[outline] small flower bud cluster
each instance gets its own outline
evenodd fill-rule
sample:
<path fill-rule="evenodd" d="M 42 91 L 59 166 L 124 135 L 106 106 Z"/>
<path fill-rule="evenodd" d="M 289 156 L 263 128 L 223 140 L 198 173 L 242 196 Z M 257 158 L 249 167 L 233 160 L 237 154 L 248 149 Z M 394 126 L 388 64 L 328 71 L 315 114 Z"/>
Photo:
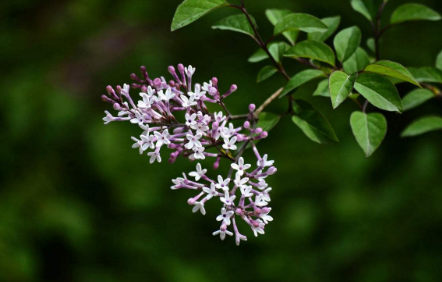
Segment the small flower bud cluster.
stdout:
<path fill-rule="evenodd" d="M 193 208 L 193 212 L 199 211 L 205 215 L 204 203 L 217 196 L 222 204 L 221 213 L 216 219 L 221 222 L 220 229 L 212 233 L 224 239 L 226 235 L 234 235 L 228 228 L 233 225 L 237 245 L 247 237 L 239 233 L 235 217 L 239 217 L 249 225 L 255 235 L 264 233 L 264 226 L 273 219 L 269 214 L 271 208 L 267 206 L 270 199 L 269 195 L 270 189 L 264 178 L 277 172 L 272 162 L 267 160 L 267 155 L 261 157 L 253 141 L 268 137 L 267 132 L 253 126 L 255 105 L 250 104 L 248 118 L 241 127 L 237 127 L 231 122 L 232 118 L 223 101 L 227 97 L 237 90 L 237 86 L 233 84 L 225 94 L 219 93 L 218 78 L 213 78 L 207 83 L 192 85 L 192 78 L 196 70 L 191 66 L 185 67 L 179 63 L 177 70 L 171 65 L 168 69 L 173 78 L 168 83 L 164 77 L 150 79 L 145 67 L 141 67 L 142 79 L 133 73 L 131 77 L 135 82 L 131 86 L 139 91 L 140 99 L 135 102 L 129 94 L 131 87 L 125 83 L 123 87 L 106 87 L 107 95 L 102 95 L 102 100 L 112 104 L 114 110 L 118 112 L 116 116 L 107 111 L 103 119 L 105 124 L 115 121 L 128 121 L 139 126 L 143 132 L 137 137 L 131 137 L 134 143 L 132 147 L 138 149 L 140 154 L 147 152 L 151 162 L 161 162 L 161 150 L 166 147 L 171 150 L 169 162 L 173 163 L 180 156 L 193 160 L 203 160 L 207 157 L 215 158 L 213 168 L 217 170 L 223 157 L 231 162 L 230 174 L 224 179 L 219 175 L 216 181 L 206 176 L 206 170 L 198 163 L 195 171 L 188 174 L 196 180 L 188 180 L 186 174 L 181 178 L 174 179 L 172 189 L 185 189 L 198 190 L 199 194 L 187 201 Z M 256 170 L 250 171 L 251 165 L 245 163 L 241 155 L 250 144 L 258 161 Z M 224 111 L 209 113 L 207 103 L 218 104 Z M 230 178 L 235 170 L 235 179 Z"/>

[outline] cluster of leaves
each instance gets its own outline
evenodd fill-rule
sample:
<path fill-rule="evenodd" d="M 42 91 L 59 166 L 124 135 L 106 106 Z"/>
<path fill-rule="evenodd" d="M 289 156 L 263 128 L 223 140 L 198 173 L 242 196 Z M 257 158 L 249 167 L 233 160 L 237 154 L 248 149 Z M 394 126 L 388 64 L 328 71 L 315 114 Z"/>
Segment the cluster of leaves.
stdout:
<path fill-rule="evenodd" d="M 383 34 L 393 26 L 407 22 L 421 20 L 437 21 L 442 17 L 433 10 L 421 4 L 405 4 L 395 9 L 390 18 L 389 24 L 382 28 L 381 23 L 381 14 L 388 0 L 352 0 L 351 4 L 354 10 L 363 15 L 373 26 L 373 36 L 366 41 L 368 51 L 361 46 L 362 34 L 359 27 L 351 26 L 338 31 L 340 23 L 340 16 L 336 16 L 320 19 L 308 14 L 294 13 L 289 10 L 268 9 L 265 15 L 274 27 L 273 37 L 264 42 L 257 31 L 257 23 L 247 11 L 242 0 L 240 5 L 229 4 L 224 0 L 185 0 L 177 9 L 172 25 L 172 31 L 187 25 L 213 10 L 223 7 L 231 7 L 239 9 L 241 13 L 223 19 L 213 25 L 214 29 L 228 30 L 250 35 L 261 47 L 249 58 L 249 62 L 254 63 L 270 59 L 272 64 L 263 67 L 258 74 L 257 81 L 261 82 L 280 72 L 288 81 L 278 97 L 288 97 L 293 122 L 313 141 L 322 144 L 339 140 L 328 121 L 307 102 L 293 99 L 292 93 L 302 85 L 316 79 L 321 79 L 313 95 L 328 97 L 334 109 L 347 100 L 353 101 L 360 109 L 351 115 L 350 126 L 358 143 L 368 157 L 380 146 L 387 132 L 387 121 L 381 111 L 402 113 L 416 107 L 433 98 L 442 97 L 442 92 L 433 84 L 442 84 L 442 52 L 438 55 L 435 67 L 407 68 L 396 62 L 380 59 L 380 40 Z M 415 136 L 434 130 L 442 129 L 442 117 L 426 116 L 411 123 L 402 133 L 403 137 Z M 283 65 L 283 58 L 291 58 L 309 67 L 293 76 L 287 75 Z M 281 115 L 262 112 L 259 118 L 260 126 L 275 126 L 279 120 Z M 400 83 L 409 83 L 417 87 L 402 98 L 395 86 Z M 367 105 L 372 105 L 377 112 L 366 113 Z M 333 34 L 332 47 L 325 43 Z M 306 33 L 306 39 L 298 42 L 301 33 Z M 287 41 L 273 41 L 282 35 Z"/>

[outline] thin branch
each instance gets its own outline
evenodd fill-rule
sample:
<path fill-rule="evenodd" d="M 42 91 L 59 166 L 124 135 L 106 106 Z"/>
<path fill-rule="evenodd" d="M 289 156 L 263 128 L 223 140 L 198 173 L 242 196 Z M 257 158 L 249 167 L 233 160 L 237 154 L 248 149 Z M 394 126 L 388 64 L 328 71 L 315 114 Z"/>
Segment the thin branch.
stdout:
<path fill-rule="evenodd" d="M 283 88 L 281 88 L 277 90 L 277 91 L 264 101 L 264 103 L 255 111 L 255 115 L 258 116 L 264 109 L 266 107 L 274 100 L 279 97 L 280 93 L 282 92 Z"/>

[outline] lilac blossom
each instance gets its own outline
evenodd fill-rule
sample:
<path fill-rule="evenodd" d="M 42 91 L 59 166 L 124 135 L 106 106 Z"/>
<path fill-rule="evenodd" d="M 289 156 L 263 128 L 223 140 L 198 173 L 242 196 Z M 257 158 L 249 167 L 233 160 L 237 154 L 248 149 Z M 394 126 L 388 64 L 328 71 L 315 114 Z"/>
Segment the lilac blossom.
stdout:
<path fill-rule="evenodd" d="M 150 163 L 162 161 L 162 153 L 167 149 L 171 150 L 169 162 L 173 163 L 180 157 L 187 158 L 191 161 L 213 159 L 213 170 L 219 169 L 222 158 L 230 162 L 228 175 L 212 174 L 198 162 L 196 166 L 196 170 L 172 180 L 171 190 L 186 189 L 195 191 L 197 195 L 187 200 L 188 204 L 192 206 L 192 212 L 206 214 L 205 206 L 208 201 L 221 203 L 221 213 L 215 218 L 222 225 L 212 235 L 220 235 L 221 240 L 234 235 L 237 246 L 242 241 L 246 241 L 247 237 L 239 232 L 237 219 L 240 219 L 248 225 L 254 235 L 264 234 L 266 225 L 274 219 L 269 214 L 272 209 L 269 206 L 271 189 L 266 181 L 267 177 L 275 173 L 274 161 L 268 159 L 268 154 L 260 155 L 254 141 L 268 137 L 268 133 L 260 128 L 256 128 L 255 106 L 251 104 L 243 125 L 235 124 L 235 120 L 224 104 L 224 99 L 237 90 L 237 85 L 232 85 L 226 93 L 220 93 L 218 78 L 213 78 L 207 82 L 193 84 L 192 79 L 196 69 L 191 66 L 185 67 L 179 63 L 177 71 L 172 65 L 168 69 L 174 80 L 166 81 L 165 77 L 151 78 L 144 67 L 141 67 L 142 79 L 133 73 L 131 77 L 135 82 L 130 85 L 126 84 L 114 88 L 110 86 L 106 87 L 107 95 L 102 96 L 103 100 L 112 104 L 114 110 L 118 112 L 116 116 L 105 110 L 104 124 L 116 121 L 127 121 L 140 127 L 142 133 L 137 137 L 130 137 L 134 142 L 132 147 L 140 153 L 148 155 Z M 256 169 L 246 162 L 242 155 L 246 149 L 251 146 L 255 157 Z M 208 104 L 218 104 L 224 111 L 208 112 Z M 139 93 L 140 101 L 134 101 L 130 95 L 131 88 Z"/>

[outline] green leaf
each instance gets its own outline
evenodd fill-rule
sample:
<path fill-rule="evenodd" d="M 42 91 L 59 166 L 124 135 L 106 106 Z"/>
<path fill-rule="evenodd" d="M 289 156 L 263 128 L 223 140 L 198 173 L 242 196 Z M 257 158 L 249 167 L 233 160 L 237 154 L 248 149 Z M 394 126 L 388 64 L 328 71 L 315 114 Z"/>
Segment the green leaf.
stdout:
<path fill-rule="evenodd" d="M 370 61 L 369 57 L 365 50 L 360 47 L 358 47 L 358 48 L 354 54 L 346 61 L 343 64 L 344 69 L 346 73 L 350 74 L 355 73 L 361 71 L 368 65 L 369 65 Z"/>
<path fill-rule="evenodd" d="M 333 66 L 335 66 L 335 56 L 333 50 L 326 44 L 319 41 L 310 40 L 306 40 L 296 44 L 296 45 L 290 48 L 284 55 L 286 57 L 298 58 L 299 57 L 313 59 L 319 61 L 324 62 Z"/>
<path fill-rule="evenodd" d="M 287 84 L 284 88 L 280 96 L 279 95 L 280 98 L 286 95 L 298 87 L 316 78 L 323 77 L 325 77 L 325 75 L 322 71 L 314 69 L 308 69 L 303 71 L 302 71 L 297 74 L 290 79 Z"/>
<path fill-rule="evenodd" d="M 267 131 L 268 132 L 275 127 L 280 120 L 281 116 L 273 113 L 267 112 L 261 112 L 259 115 L 259 119 L 257 125 L 257 127 L 259 127 L 263 129 L 263 131 Z"/>
<path fill-rule="evenodd" d="M 274 26 L 285 16 L 292 13 L 290 10 L 286 9 L 282 10 L 278 9 L 269 9 L 267 10 L 266 11 L 266 16 L 273 26 Z M 299 30 L 294 30 L 292 31 L 287 31 L 283 33 L 283 34 L 292 45 L 294 45 L 298 36 L 299 32 Z"/>
<path fill-rule="evenodd" d="M 329 79 L 329 83 L 330 95 L 332 103 L 333 108 L 335 109 L 350 95 L 352 91 L 357 77 L 357 73 L 349 75 L 341 71 L 336 71 L 331 74 Z"/>
<path fill-rule="evenodd" d="M 366 43 L 368 48 L 369 48 L 370 51 L 374 53 L 376 52 L 375 47 L 375 42 L 374 38 L 370 37 L 372 38 L 368 38 Z"/>
<path fill-rule="evenodd" d="M 187 25 L 195 21 L 210 12 L 216 9 L 230 5 L 224 0 L 186 0 L 180 4 L 177 9 L 173 18 L 171 30 L 174 31 Z"/>
<path fill-rule="evenodd" d="M 228 30 L 246 34 L 251 36 L 254 37 L 254 32 L 252 27 L 248 21 L 246 16 L 243 14 L 238 14 L 236 15 L 232 15 L 225 18 L 219 21 L 212 26 L 213 29 Z M 256 26 L 255 20 L 251 17 L 252 21 L 255 25 Z"/>
<path fill-rule="evenodd" d="M 436 61 L 436 68 L 440 70 L 442 70 L 442 50 L 438 55 Z"/>
<path fill-rule="evenodd" d="M 276 42 L 269 45 L 269 51 L 275 60 L 279 63 L 280 63 L 282 58 L 283 58 L 284 52 L 285 54 L 290 47 L 290 45 L 284 42 Z"/>
<path fill-rule="evenodd" d="M 265 80 L 269 78 L 273 75 L 278 71 L 274 66 L 266 66 L 262 68 L 258 74 L 257 81 L 258 82 L 264 81 Z"/>
<path fill-rule="evenodd" d="M 360 13 L 367 19 L 371 22 L 372 22 L 376 15 L 376 9 L 374 5 L 373 0 L 352 0 L 351 3 L 352 8 L 356 11 Z"/>
<path fill-rule="evenodd" d="M 359 145 L 363 150 L 366 156 L 367 157 L 371 156 L 375 151 L 381 144 L 386 134 L 387 130 L 387 122 L 385 118 L 382 114 L 378 113 L 373 113 L 367 114 L 359 111 L 352 113 L 350 120 L 350 124 L 354 135 Z"/>
<path fill-rule="evenodd" d="M 376 73 L 400 79 L 406 81 L 415 85 L 421 87 L 420 85 L 409 71 L 405 67 L 398 63 L 386 60 L 381 60 L 383 61 L 378 61 L 374 63 L 367 66 L 364 71 L 369 72 Z"/>
<path fill-rule="evenodd" d="M 297 13 L 293 13 L 283 17 L 276 25 L 274 31 L 274 36 L 286 31 L 298 30 L 309 33 L 310 32 L 323 32 L 327 30 L 327 26 L 323 23 L 317 18 L 313 16 L 307 14 Z"/>
<path fill-rule="evenodd" d="M 422 104 L 435 96 L 430 90 L 426 89 L 416 89 L 407 94 L 402 100 L 403 108 L 404 111 L 406 111 L 416 107 Z"/>
<path fill-rule="evenodd" d="M 330 37 L 338 28 L 340 23 L 341 18 L 340 16 L 336 16 L 334 17 L 329 17 L 321 19 L 321 20 L 328 28 L 328 30 L 323 32 L 313 32 L 308 34 L 308 39 L 311 40 L 324 41 Z"/>
<path fill-rule="evenodd" d="M 391 82 L 391 81 L 384 77 L 377 74 L 371 73 L 363 73 L 358 76 L 354 88 L 363 96 L 373 105 L 381 109 L 388 111 L 393 111 L 402 112 L 402 103 L 396 88 Z"/>
<path fill-rule="evenodd" d="M 421 118 L 413 122 L 402 132 L 401 137 L 410 137 L 420 135 L 429 132 L 438 130 L 442 130 L 442 118 L 437 116 L 428 116 Z"/>
<path fill-rule="evenodd" d="M 356 26 L 352 26 L 354 27 L 347 28 L 341 31 L 335 36 L 334 41 L 334 45 L 338 59 L 339 61 L 344 62 L 350 58 L 356 51 L 360 44 L 362 35 L 360 29 Z"/>
<path fill-rule="evenodd" d="M 424 67 L 418 68 L 410 67 L 408 69 L 409 71 L 415 78 L 418 82 L 441 83 L 442 83 L 442 70 L 432 67 Z"/>
<path fill-rule="evenodd" d="M 393 13 L 391 17 L 390 24 L 396 24 L 408 21 L 426 20 L 433 21 L 437 21 L 441 19 L 441 16 L 435 11 L 423 5 L 414 3 L 405 4 L 398 7 Z"/>
<path fill-rule="evenodd" d="M 294 101 L 294 110 L 295 114 L 292 118 L 292 120 L 303 132 L 308 138 L 315 142 L 322 144 L 326 144 L 332 141 L 339 142 L 339 141 L 333 129 L 327 120 L 307 102 L 300 100 Z"/>
<path fill-rule="evenodd" d="M 313 92 L 313 96 L 317 96 L 330 97 L 329 85 L 329 81 L 330 80 L 326 79 L 322 81 L 321 81 L 318 85 L 314 93 Z"/>
<path fill-rule="evenodd" d="M 267 54 L 264 50 L 260 49 L 257 50 L 257 51 L 248 58 L 248 62 L 253 63 L 259 62 L 269 58 Z"/>

